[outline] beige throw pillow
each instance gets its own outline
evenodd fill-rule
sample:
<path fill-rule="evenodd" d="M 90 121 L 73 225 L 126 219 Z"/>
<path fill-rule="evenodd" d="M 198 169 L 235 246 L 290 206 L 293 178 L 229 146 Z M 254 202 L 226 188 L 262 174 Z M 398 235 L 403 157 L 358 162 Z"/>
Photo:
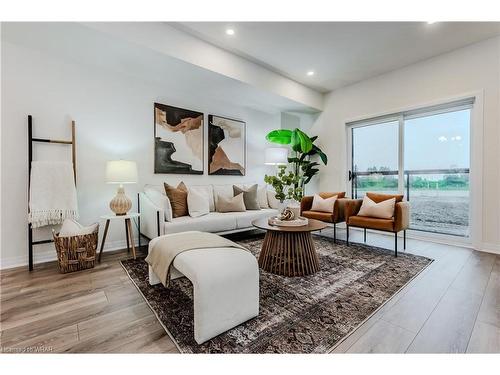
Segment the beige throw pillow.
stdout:
<path fill-rule="evenodd" d="M 338 197 L 337 195 L 327 198 L 326 199 L 317 194 L 315 194 L 313 198 L 313 201 L 311 209 L 313 211 L 315 211 L 333 213 L 334 205 Z"/>
<path fill-rule="evenodd" d="M 386 219 L 390 219 L 394 216 L 394 212 L 396 200 L 395 198 L 388 199 L 378 203 L 376 203 L 367 196 L 366 195 L 363 199 L 362 205 L 357 215 L 360 216 L 365 216 Z"/>
<path fill-rule="evenodd" d="M 169 198 L 172 209 L 172 214 L 173 218 L 184 216 L 188 216 L 188 210 L 187 199 L 188 191 L 186 185 L 181 181 L 176 188 L 164 182 L 164 186 L 167 197 Z"/>
<path fill-rule="evenodd" d="M 222 213 L 227 212 L 245 212 L 246 209 L 243 197 L 243 192 L 231 198 L 226 198 L 222 196 L 218 196 L 216 205 L 217 211 Z"/>

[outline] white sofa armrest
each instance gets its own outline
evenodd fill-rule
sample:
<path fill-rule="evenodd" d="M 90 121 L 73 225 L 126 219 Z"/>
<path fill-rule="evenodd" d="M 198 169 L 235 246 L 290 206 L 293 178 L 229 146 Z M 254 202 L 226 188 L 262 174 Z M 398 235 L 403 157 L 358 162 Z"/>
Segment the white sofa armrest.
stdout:
<path fill-rule="evenodd" d="M 163 208 L 155 206 L 153 202 L 146 196 L 144 192 L 139 192 L 139 211 L 141 215 L 140 217 L 141 221 L 140 230 L 141 234 L 145 236 L 150 239 L 155 238 L 163 234 L 164 230 L 165 217 L 165 213 Z"/>

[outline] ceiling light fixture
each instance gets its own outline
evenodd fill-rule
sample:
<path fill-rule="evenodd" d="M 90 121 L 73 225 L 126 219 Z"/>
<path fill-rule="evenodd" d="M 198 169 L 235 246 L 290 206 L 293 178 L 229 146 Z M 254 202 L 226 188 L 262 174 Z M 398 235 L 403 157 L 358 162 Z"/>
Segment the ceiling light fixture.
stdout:
<path fill-rule="evenodd" d="M 427 24 L 430 25 L 431 25 L 437 22 L 438 21 L 427 21 Z"/>
<path fill-rule="evenodd" d="M 226 29 L 226 34 L 231 36 L 235 34 L 235 30 L 231 28 L 227 28 L 229 29 Z"/>
<path fill-rule="evenodd" d="M 308 77 L 309 76 L 313 76 L 315 73 L 315 72 L 311 70 L 307 72 Z"/>

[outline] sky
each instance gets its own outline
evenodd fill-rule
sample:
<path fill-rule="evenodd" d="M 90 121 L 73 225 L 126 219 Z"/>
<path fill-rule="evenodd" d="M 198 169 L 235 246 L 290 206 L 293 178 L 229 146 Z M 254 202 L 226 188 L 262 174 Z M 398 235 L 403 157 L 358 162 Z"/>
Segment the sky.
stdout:
<path fill-rule="evenodd" d="M 469 168 L 470 162 L 470 109 L 405 120 L 404 131 L 405 138 L 404 147 L 404 162 L 406 170 L 425 169 Z M 358 171 L 365 171 L 370 167 L 388 167 L 392 170 L 398 170 L 398 121 L 359 128 L 355 128 L 353 133 L 354 155 L 354 164 L 357 165 Z"/>

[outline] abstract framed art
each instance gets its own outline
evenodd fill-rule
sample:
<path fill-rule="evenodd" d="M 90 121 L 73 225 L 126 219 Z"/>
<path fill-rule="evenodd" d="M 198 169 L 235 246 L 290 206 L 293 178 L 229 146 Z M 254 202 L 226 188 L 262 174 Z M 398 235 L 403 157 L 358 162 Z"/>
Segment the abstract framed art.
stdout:
<path fill-rule="evenodd" d="M 181 108 L 155 103 L 154 106 L 154 135 L 155 139 L 154 162 L 154 173 L 177 174 L 198 174 L 200 175 L 204 173 L 204 161 L 203 157 L 204 141 L 204 117 L 203 113 Z"/>
<path fill-rule="evenodd" d="M 245 122 L 214 115 L 209 115 L 208 134 L 208 161 L 209 175 L 237 175 L 244 176 L 246 167 L 246 126 Z"/>

